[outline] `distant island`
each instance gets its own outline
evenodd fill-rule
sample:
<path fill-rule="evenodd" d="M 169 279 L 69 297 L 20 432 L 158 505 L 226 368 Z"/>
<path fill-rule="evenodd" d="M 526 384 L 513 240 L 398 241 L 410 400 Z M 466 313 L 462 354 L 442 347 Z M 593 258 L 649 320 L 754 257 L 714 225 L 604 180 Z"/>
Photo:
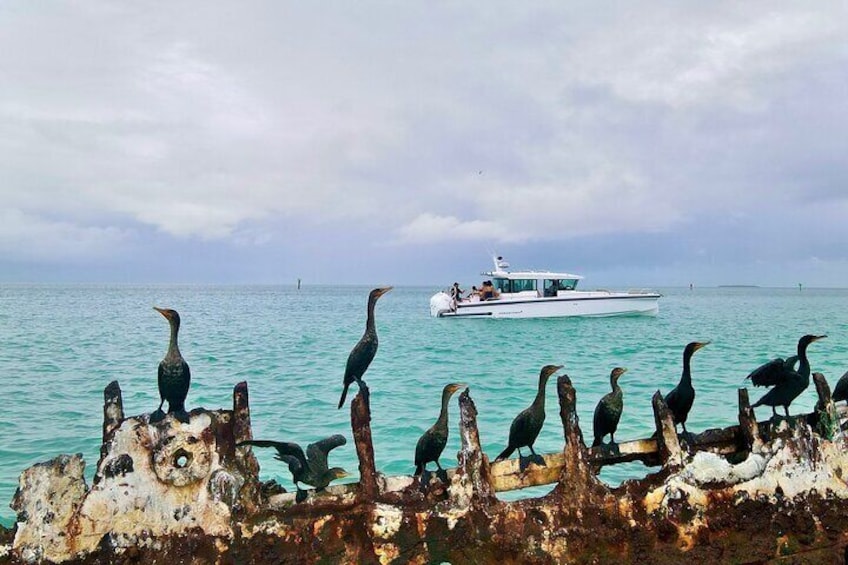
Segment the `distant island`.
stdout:
<path fill-rule="evenodd" d="M 759 285 L 748 285 L 737 284 L 733 285 L 718 285 L 718 288 L 760 288 Z"/>

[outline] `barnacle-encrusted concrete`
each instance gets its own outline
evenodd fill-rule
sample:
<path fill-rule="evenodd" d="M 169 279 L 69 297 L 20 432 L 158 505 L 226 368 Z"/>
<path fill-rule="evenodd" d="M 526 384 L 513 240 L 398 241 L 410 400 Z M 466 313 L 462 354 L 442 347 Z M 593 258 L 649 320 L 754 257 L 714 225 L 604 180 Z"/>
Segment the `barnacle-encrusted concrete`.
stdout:
<path fill-rule="evenodd" d="M 351 416 L 364 476 L 359 484 L 333 486 L 296 504 L 293 493 L 278 493 L 258 481 L 258 468 L 249 449 L 233 446 L 250 435 L 246 386 L 237 387 L 233 412 L 194 410 L 188 426 L 169 418 L 154 426 L 144 416 L 124 419 L 114 400 L 104 413 L 104 446 L 92 487 L 85 486 L 80 456 L 62 456 L 24 471 L 14 505 L 19 517 L 14 544 L 0 548 L 0 559 L 15 562 L 140 563 L 435 563 L 604 563 L 755 562 L 792 555 L 793 563 L 842 563 L 848 532 L 848 458 L 845 438 L 838 426 L 820 427 L 821 417 L 804 417 L 757 425 L 741 392 L 740 425 L 732 432 L 711 435 L 736 438 L 740 447 L 700 451 L 668 432 L 671 420 L 661 398 L 655 405 L 659 439 L 651 454 L 664 464 L 658 472 L 611 489 L 596 478 L 594 452 L 586 449 L 576 414 L 576 395 L 567 376 L 558 381 L 564 452 L 545 458 L 559 473 L 532 464 L 522 471 L 514 460 L 491 465 L 480 447 L 475 407 L 468 390 L 459 396 L 461 449 L 456 469 L 441 477 L 384 477 L 375 470 L 368 444 L 370 411 L 362 394 L 352 399 Z M 552 480 L 557 484 L 547 496 L 505 503 L 495 497 L 496 485 L 506 488 Z M 822 414 L 838 419 L 827 394 Z"/>

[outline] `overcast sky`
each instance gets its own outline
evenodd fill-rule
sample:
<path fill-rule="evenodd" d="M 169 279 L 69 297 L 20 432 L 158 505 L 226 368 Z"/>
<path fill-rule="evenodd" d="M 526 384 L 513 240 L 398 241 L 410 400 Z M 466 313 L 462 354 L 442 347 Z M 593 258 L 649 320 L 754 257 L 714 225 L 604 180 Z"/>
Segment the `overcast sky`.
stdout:
<path fill-rule="evenodd" d="M 144 282 L 309 283 L 424 284 L 474 281 L 496 250 L 517 266 L 582 272 L 589 283 L 630 285 L 729 284 L 848 286 L 848 4 L 844 0 L 807 2 L 261 2 L 40 2 L 5 0 L 0 12 L 0 282 Z"/>

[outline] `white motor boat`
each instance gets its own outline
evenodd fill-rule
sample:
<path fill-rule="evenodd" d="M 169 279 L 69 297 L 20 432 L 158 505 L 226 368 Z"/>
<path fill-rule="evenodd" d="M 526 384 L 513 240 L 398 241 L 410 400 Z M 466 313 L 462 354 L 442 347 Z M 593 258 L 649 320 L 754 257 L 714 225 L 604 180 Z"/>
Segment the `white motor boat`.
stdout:
<path fill-rule="evenodd" d="M 432 317 L 481 318 L 532 318 L 577 316 L 590 317 L 641 315 L 655 316 L 658 312 L 660 294 L 649 290 L 610 291 L 606 290 L 577 291 L 577 284 L 584 277 L 568 273 L 544 271 L 509 271 L 510 265 L 501 257 L 494 257 L 494 271 L 481 273 L 488 279 L 480 290 L 456 301 L 450 291 L 441 291 L 430 298 L 430 309 Z"/>

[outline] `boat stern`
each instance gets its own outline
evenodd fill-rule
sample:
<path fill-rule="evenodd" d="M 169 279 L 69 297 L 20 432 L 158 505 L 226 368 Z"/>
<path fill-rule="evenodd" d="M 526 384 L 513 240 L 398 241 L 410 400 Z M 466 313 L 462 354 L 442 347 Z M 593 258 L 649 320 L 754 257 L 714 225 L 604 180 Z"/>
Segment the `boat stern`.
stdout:
<path fill-rule="evenodd" d="M 451 297 L 446 292 L 442 291 L 432 296 L 430 300 L 430 312 L 432 317 L 441 317 L 444 313 L 453 311 Z"/>

